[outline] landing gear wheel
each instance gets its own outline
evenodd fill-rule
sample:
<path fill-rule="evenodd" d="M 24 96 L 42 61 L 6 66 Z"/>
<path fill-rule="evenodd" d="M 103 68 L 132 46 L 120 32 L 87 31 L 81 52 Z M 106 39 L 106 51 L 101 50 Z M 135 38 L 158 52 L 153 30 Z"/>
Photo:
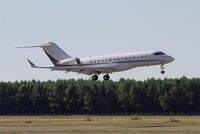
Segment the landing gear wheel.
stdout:
<path fill-rule="evenodd" d="M 160 69 L 161 67 L 161 74 L 165 74 L 164 67 L 164 65 L 161 65 Z"/>
<path fill-rule="evenodd" d="M 98 76 L 97 75 L 93 75 L 92 78 L 93 82 L 94 81 L 98 80 Z"/>
<path fill-rule="evenodd" d="M 104 80 L 108 81 L 110 78 L 110 76 L 108 75 L 104 75 L 103 78 Z"/>
<path fill-rule="evenodd" d="M 161 74 L 165 74 L 165 71 L 163 70 L 162 69 Z"/>

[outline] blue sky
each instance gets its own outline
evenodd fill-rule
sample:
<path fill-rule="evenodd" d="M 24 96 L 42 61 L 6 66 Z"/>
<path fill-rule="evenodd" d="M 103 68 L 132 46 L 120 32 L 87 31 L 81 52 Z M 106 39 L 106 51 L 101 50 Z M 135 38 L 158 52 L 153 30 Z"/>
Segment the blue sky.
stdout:
<path fill-rule="evenodd" d="M 77 57 L 98 55 L 123 52 L 146 50 L 161 50 L 172 56 L 176 59 L 173 63 L 166 65 L 166 75 L 160 75 L 160 66 L 136 68 L 129 71 L 112 74 L 111 77 L 114 81 L 122 77 L 139 80 L 144 80 L 151 77 L 160 78 L 168 77 L 169 78 L 178 78 L 184 75 L 188 77 L 199 77 L 200 73 L 200 61 L 199 63 L 200 54 L 200 1 L 196 0 L 119 0 L 61 0 L 57 1 L 53 0 L 19 0 L 15 1 L 7 0 L 0 0 L 0 55 L 1 59 L 0 74 L 0 81 L 33 80 L 31 79 L 42 80 L 55 80 L 59 79 L 82 78 L 87 79 L 90 77 L 83 75 L 78 75 L 74 73 L 65 74 L 64 72 L 51 72 L 48 70 L 43 70 L 31 69 L 26 60 L 28 58 L 39 65 L 50 65 L 51 63 L 41 49 L 16 49 L 15 46 L 32 45 L 39 45 L 46 42 L 52 41 L 56 43 L 69 54 Z"/>

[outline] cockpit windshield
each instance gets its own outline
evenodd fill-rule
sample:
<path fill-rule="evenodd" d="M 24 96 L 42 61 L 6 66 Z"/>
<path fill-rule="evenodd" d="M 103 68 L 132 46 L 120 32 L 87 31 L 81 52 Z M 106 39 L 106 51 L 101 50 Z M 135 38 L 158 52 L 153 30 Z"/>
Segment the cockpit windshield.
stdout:
<path fill-rule="evenodd" d="M 161 52 L 155 52 L 154 55 L 165 55 L 165 53 Z"/>

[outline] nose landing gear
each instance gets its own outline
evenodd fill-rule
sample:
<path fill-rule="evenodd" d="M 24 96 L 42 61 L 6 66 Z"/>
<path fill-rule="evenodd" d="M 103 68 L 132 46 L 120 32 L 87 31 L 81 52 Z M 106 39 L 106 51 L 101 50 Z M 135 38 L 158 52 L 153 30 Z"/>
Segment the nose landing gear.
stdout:
<path fill-rule="evenodd" d="M 161 74 L 165 74 L 165 71 L 163 70 L 162 69 Z"/>
<path fill-rule="evenodd" d="M 164 67 L 164 65 L 161 65 L 160 69 L 161 67 L 161 74 L 165 74 Z"/>

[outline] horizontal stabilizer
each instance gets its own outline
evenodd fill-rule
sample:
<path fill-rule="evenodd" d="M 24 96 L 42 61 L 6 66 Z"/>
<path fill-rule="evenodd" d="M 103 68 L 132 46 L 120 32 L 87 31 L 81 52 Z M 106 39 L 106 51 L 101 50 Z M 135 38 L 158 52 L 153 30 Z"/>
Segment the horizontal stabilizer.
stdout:
<path fill-rule="evenodd" d="M 18 48 L 30 48 L 39 47 L 43 47 L 41 46 L 25 46 L 23 47 L 15 47 Z"/>
<path fill-rule="evenodd" d="M 32 68 L 37 68 L 37 66 L 32 62 L 28 59 L 27 61 L 28 61 Z"/>
<path fill-rule="evenodd" d="M 47 69 L 52 69 L 54 67 L 40 67 L 36 66 L 33 62 L 28 59 L 27 60 L 32 68 L 36 68 Z"/>

